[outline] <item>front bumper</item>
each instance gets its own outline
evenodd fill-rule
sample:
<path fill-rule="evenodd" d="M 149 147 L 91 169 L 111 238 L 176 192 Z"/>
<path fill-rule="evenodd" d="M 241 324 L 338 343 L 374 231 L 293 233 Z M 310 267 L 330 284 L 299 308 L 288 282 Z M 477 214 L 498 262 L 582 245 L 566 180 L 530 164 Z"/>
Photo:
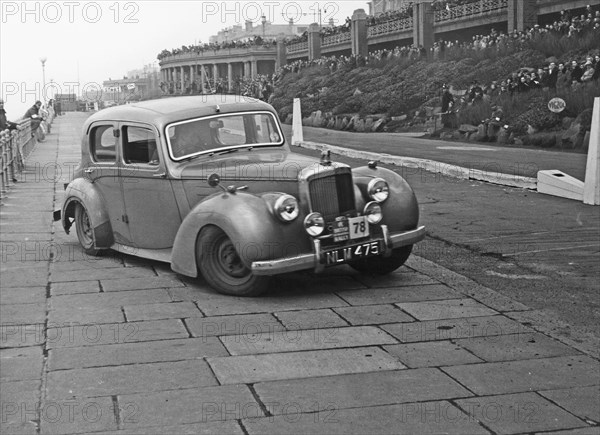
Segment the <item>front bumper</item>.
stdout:
<path fill-rule="evenodd" d="M 260 261 L 253 262 L 251 266 L 253 274 L 258 275 L 272 275 L 308 269 L 313 269 L 317 272 L 323 270 L 325 266 L 320 260 L 321 253 L 320 240 L 314 238 L 314 252 L 291 257 L 282 258 L 274 260 Z M 414 230 L 393 234 L 389 234 L 386 225 L 381 225 L 384 235 L 383 239 L 385 246 L 384 256 L 389 255 L 391 250 L 416 243 L 424 239 L 426 234 L 425 227 L 421 226 Z"/>

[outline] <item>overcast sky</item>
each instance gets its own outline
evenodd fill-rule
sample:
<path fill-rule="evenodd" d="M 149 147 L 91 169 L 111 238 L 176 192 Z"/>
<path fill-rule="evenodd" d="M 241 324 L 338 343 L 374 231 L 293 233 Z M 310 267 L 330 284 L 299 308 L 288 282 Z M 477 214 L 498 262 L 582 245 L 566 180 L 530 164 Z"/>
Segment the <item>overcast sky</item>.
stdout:
<path fill-rule="evenodd" d="M 315 11 L 321 8 L 323 24 L 333 17 L 340 24 L 357 9 L 363 8 L 368 14 L 367 1 L 312 2 L 308 1 L 216 1 L 137 1 L 133 2 L 99 1 L 0 1 L 1 10 L 0 33 L 0 69 L 1 95 L 4 99 L 9 119 L 17 119 L 39 97 L 42 86 L 42 68 L 40 58 L 46 58 L 45 79 L 48 87 L 51 79 L 63 93 L 96 88 L 109 78 L 121 78 L 129 71 L 157 61 L 156 56 L 160 51 L 198 42 L 208 42 L 210 36 L 225 28 L 237 24 L 243 24 L 247 18 L 259 26 L 262 13 L 274 24 L 285 24 L 290 17 L 300 24 L 309 24 L 315 21 Z"/>

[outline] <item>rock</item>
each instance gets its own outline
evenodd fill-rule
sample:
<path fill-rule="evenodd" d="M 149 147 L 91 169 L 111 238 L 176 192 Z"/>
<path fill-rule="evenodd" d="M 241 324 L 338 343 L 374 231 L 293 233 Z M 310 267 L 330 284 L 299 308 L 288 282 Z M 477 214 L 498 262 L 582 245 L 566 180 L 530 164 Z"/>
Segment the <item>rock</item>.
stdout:
<path fill-rule="evenodd" d="M 464 134 L 457 130 L 454 130 L 452 133 L 452 138 L 457 140 L 461 140 L 466 138 Z"/>
<path fill-rule="evenodd" d="M 366 118 L 364 127 L 365 131 L 372 131 L 372 126 L 373 128 L 374 121 L 372 117 L 367 117 L 369 118 Z"/>
<path fill-rule="evenodd" d="M 517 146 L 523 146 L 524 144 L 523 140 L 520 138 L 514 138 L 514 145 Z"/>
<path fill-rule="evenodd" d="M 530 125 L 528 125 L 527 130 L 527 134 L 530 135 L 534 134 L 538 132 L 538 130 Z"/>
<path fill-rule="evenodd" d="M 454 137 L 453 132 L 444 131 L 440 133 L 440 139 L 443 140 L 449 140 L 454 139 Z"/>
<path fill-rule="evenodd" d="M 291 124 L 293 121 L 293 116 L 291 113 L 287 115 L 285 121 L 286 124 Z"/>
<path fill-rule="evenodd" d="M 336 121 L 333 117 L 330 117 L 327 123 L 326 128 L 331 129 L 333 129 L 335 127 Z"/>
<path fill-rule="evenodd" d="M 313 126 L 317 127 L 321 127 L 323 119 L 322 116 L 322 112 L 321 110 L 317 110 L 314 114 L 313 122 Z M 313 116 L 312 113 L 311 116 Z"/>
<path fill-rule="evenodd" d="M 384 118 L 382 118 L 374 122 L 374 123 L 371 129 L 372 132 L 382 131 L 385 126 L 386 122 Z"/>
<path fill-rule="evenodd" d="M 357 87 L 353 94 L 353 96 L 361 95 L 362 93 Z"/>
<path fill-rule="evenodd" d="M 398 116 L 394 116 L 390 119 L 392 119 L 392 121 L 402 121 L 406 120 L 408 116 L 405 114 L 403 115 Z"/>
<path fill-rule="evenodd" d="M 339 129 L 342 130 L 346 130 L 349 121 L 347 117 L 344 117 L 341 124 Z"/>
<path fill-rule="evenodd" d="M 335 124 L 334 128 L 337 130 L 341 130 L 343 128 L 342 126 L 343 122 L 343 118 L 339 117 L 336 117 Z"/>
<path fill-rule="evenodd" d="M 478 133 L 476 132 L 472 132 L 467 134 L 469 135 L 467 139 L 470 142 L 476 142 L 478 137 Z"/>
<path fill-rule="evenodd" d="M 308 117 L 302 119 L 302 125 L 305 126 L 309 126 L 309 123 L 313 121 Z M 311 127 L 311 124 L 310 125 Z"/>
<path fill-rule="evenodd" d="M 484 124 L 480 124 L 478 127 L 477 131 L 473 133 L 469 136 L 469 140 L 476 141 L 483 141 L 487 138 L 486 131 L 486 127 Z"/>
<path fill-rule="evenodd" d="M 578 137 L 581 136 L 582 139 L 584 135 L 582 131 L 582 125 L 575 120 L 567 130 L 563 132 L 561 136 L 561 140 L 563 145 L 568 146 L 575 148 L 578 141 Z"/>
<path fill-rule="evenodd" d="M 574 118 L 568 117 L 564 117 L 562 120 L 562 129 L 566 130 L 570 128 L 574 120 Z"/>
<path fill-rule="evenodd" d="M 354 130 L 358 132 L 365 132 L 365 121 L 361 118 L 359 118 L 356 122 L 355 120 Z"/>
<path fill-rule="evenodd" d="M 468 124 L 462 124 L 457 130 L 463 133 L 469 133 L 476 132 L 478 131 L 478 127 Z"/>

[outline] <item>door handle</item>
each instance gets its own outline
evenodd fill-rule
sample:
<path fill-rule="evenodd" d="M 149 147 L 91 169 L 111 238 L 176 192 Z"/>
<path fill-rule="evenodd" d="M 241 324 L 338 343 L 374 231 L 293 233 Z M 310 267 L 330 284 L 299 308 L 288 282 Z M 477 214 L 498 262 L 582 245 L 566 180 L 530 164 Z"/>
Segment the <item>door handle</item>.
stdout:
<path fill-rule="evenodd" d="M 153 177 L 160 178 L 164 178 L 166 177 L 166 173 L 164 172 L 160 173 L 153 174 Z"/>
<path fill-rule="evenodd" d="M 87 168 L 89 169 L 85 169 L 84 172 L 84 173 L 88 173 L 89 174 L 93 172 L 94 172 L 95 169 L 93 168 Z"/>

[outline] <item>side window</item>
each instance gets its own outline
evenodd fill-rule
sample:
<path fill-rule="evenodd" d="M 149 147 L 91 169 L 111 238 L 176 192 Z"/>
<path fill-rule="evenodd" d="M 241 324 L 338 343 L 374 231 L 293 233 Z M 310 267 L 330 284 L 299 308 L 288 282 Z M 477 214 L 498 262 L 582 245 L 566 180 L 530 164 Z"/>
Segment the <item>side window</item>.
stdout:
<path fill-rule="evenodd" d="M 158 165 L 159 161 L 157 147 L 157 142 L 154 134 L 150 129 L 132 126 L 125 126 L 123 129 L 123 157 L 126 164 L 143 164 Z"/>
<path fill-rule="evenodd" d="M 113 135 L 113 125 L 104 125 L 102 126 L 94 127 L 91 132 L 90 136 L 92 159 L 97 162 L 108 162 L 112 163 L 116 162 L 116 146 L 118 142 L 118 138 Z"/>

